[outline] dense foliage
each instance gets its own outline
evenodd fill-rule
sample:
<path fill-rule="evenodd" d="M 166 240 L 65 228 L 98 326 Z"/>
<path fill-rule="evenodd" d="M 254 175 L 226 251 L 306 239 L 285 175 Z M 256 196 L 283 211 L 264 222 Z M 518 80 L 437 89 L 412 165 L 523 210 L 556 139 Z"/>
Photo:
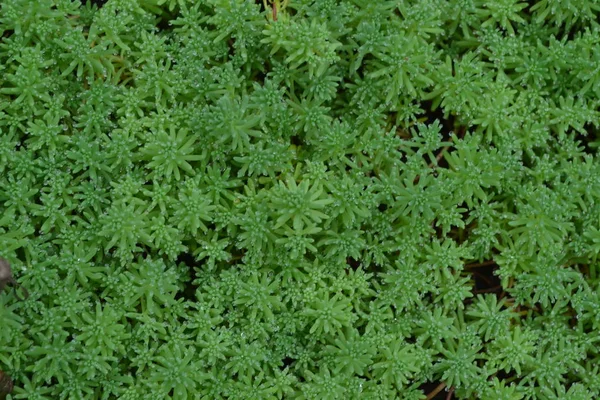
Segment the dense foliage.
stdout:
<path fill-rule="evenodd" d="M 2 0 L 0 8 L 0 255 L 11 262 L 15 277 L 31 294 L 23 303 L 6 291 L 0 295 L 0 368 L 12 376 L 16 387 L 8 399 L 424 399 L 444 387 L 457 399 L 600 399 L 600 164 L 597 157 L 600 94 L 600 6 L 596 1 L 442 0 L 110 0 L 98 5 L 74 0 Z"/>

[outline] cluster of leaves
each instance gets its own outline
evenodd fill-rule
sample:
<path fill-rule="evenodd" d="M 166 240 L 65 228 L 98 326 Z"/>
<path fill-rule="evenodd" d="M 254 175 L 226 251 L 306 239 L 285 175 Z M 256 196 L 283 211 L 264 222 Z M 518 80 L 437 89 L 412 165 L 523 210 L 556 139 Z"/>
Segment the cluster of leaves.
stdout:
<path fill-rule="evenodd" d="M 101 5 L 77 0 L 3 0 L 0 5 L 0 254 L 11 262 L 18 281 L 29 289 L 30 298 L 20 304 L 8 292 L 0 295 L 0 367 L 17 382 L 11 399 L 425 399 L 427 386 L 442 381 L 460 399 L 599 399 L 600 323 L 600 164 L 597 157 L 600 96 L 600 5 L 586 0 L 524 2 L 517 0 L 290 0 L 284 10 L 271 10 L 281 3 L 244 0 L 108 0 Z M 487 293 L 477 287 L 482 278 L 498 281 Z M 495 276 L 478 273 L 482 265 L 491 265 Z"/>

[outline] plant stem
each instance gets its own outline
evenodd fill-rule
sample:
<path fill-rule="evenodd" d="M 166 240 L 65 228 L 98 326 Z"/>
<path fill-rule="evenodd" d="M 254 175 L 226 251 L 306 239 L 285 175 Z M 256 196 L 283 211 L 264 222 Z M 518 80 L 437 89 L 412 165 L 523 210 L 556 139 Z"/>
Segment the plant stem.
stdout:
<path fill-rule="evenodd" d="M 426 400 L 430 400 L 432 399 L 440 392 L 446 387 L 446 383 L 442 382 L 431 392 L 427 395 Z"/>

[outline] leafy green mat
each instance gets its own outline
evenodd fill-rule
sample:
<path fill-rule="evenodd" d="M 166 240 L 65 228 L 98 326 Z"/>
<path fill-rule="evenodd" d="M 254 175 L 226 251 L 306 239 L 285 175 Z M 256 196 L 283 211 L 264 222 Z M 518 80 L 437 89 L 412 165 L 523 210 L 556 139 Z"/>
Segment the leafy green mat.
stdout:
<path fill-rule="evenodd" d="M 1 0 L 0 9 L 0 255 L 10 262 L 15 279 L 30 295 L 22 302 L 9 287 L 0 294 L 0 373 L 16 386 L 6 399 L 316 399 L 488 399 L 600 399 L 600 269 L 600 165 L 597 158 L 600 93 L 600 2 L 589 0 L 493 0 L 113 0 L 83 4 L 74 0 Z"/>

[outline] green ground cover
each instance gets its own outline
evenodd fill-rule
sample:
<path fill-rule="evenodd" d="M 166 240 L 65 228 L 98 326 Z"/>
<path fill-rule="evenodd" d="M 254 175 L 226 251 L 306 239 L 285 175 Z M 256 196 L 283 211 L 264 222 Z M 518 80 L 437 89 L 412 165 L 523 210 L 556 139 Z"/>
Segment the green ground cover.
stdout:
<path fill-rule="evenodd" d="M 600 164 L 597 156 L 600 115 L 600 3 L 591 0 L 495 1 L 471 0 L 113 0 L 83 4 L 75 0 L 2 0 L 0 8 L 0 256 L 9 261 L 15 278 L 30 294 L 23 302 L 7 287 L 0 295 L 0 367 L 16 386 L 6 399 L 265 399 L 479 399 L 600 399 L 600 263 Z"/>

